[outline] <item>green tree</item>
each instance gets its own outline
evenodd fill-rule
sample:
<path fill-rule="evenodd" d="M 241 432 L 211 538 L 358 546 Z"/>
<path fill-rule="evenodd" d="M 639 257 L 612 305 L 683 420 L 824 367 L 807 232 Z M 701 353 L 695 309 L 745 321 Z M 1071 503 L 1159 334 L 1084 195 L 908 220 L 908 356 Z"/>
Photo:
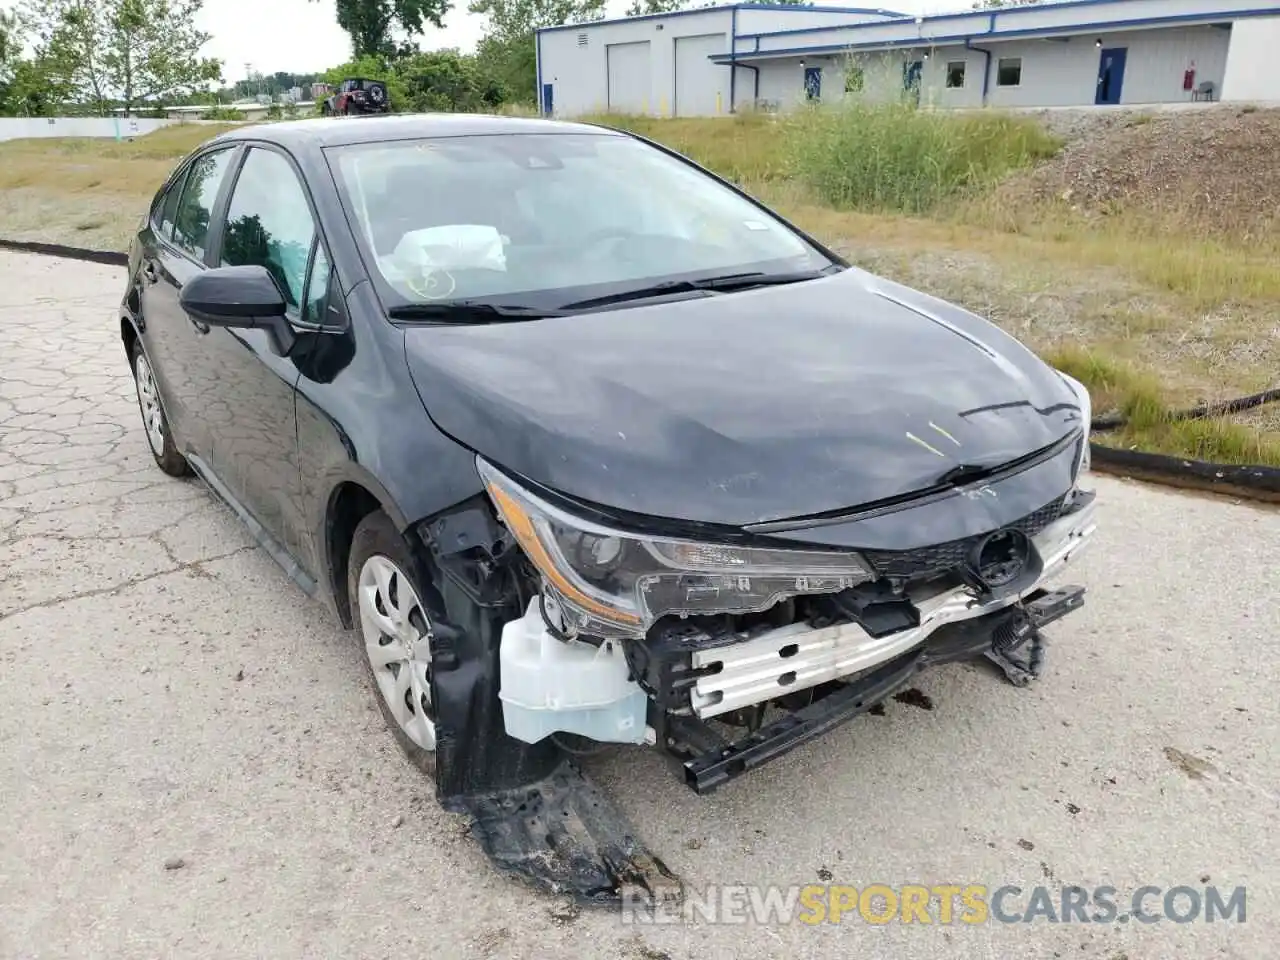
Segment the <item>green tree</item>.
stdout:
<path fill-rule="evenodd" d="M 605 13 L 605 0 L 471 0 L 468 11 L 487 17 L 486 33 L 478 45 L 476 57 L 479 66 L 488 75 L 494 77 L 512 99 L 528 103 L 536 102 L 536 60 L 534 31 L 539 28 L 601 19 Z"/>
<path fill-rule="evenodd" d="M 455 48 L 431 52 L 422 52 L 398 62 L 397 70 L 407 93 L 410 109 L 421 112 L 434 111 L 475 112 L 491 109 L 507 99 L 507 93 L 498 79 L 482 69 L 476 57 L 463 55 Z"/>
<path fill-rule="evenodd" d="M 410 43 L 429 25 L 442 28 L 444 15 L 452 8 L 452 0 L 335 0 L 337 23 L 351 36 L 353 57 L 357 60 L 367 56 L 390 57 L 411 53 L 412 47 L 396 45 L 392 32 L 398 29 Z"/>
<path fill-rule="evenodd" d="M 673 12 L 683 9 L 687 4 L 687 0 L 635 0 L 626 10 L 626 16 L 638 16 Z"/>
<path fill-rule="evenodd" d="M 197 29 L 194 22 L 205 0 L 29 0 L 26 11 L 39 39 L 38 52 L 47 62 L 48 80 L 66 90 L 68 98 L 105 114 L 113 103 L 120 103 L 128 114 L 143 103 L 188 95 L 221 77 L 221 62 L 199 56 L 210 35 Z"/>
<path fill-rule="evenodd" d="M 52 116 L 59 113 L 69 96 L 69 90 L 55 78 L 51 77 L 47 60 L 37 56 L 33 59 L 19 60 L 12 63 L 6 77 L 0 80 L 0 116 Z"/>
<path fill-rule="evenodd" d="M 18 61 L 22 45 L 21 24 L 17 16 L 16 12 L 0 10 L 0 81 L 6 79 L 14 65 Z"/>

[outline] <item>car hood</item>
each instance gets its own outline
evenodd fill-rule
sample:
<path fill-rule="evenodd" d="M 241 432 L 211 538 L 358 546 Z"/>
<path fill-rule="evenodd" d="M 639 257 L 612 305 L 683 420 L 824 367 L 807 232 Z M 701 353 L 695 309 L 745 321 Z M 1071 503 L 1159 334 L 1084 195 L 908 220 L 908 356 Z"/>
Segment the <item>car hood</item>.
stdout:
<path fill-rule="evenodd" d="M 854 268 L 821 279 L 736 293 L 533 321 L 463 326 L 410 326 L 405 332 L 409 368 L 429 415 L 441 430 L 497 465 L 569 497 L 621 511 L 690 522 L 737 526 L 841 510 L 934 487 L 944 473 L 962 465 L 997 466 L 1047 447 L 1079 427 L 1082 413 L 1074 392 L 1056 372 L 992 324 L 940 301 Z"/>

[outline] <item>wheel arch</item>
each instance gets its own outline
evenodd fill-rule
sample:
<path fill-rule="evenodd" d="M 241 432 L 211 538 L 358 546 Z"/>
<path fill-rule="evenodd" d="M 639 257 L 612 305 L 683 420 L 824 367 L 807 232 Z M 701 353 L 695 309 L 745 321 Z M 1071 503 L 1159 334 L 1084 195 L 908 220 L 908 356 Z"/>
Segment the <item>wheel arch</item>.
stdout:
<path fill-rule="evenodd" d="M 123 313 L 120 317 L 120 326 L 121 340 L 128 359 L 132 362 L 133 352 L 140 339 L 140 334 L 136 324 L 132 317 Z M 132 299 L 135 294 L 131 294 L 129 305 L 132 309 L 136 307 Z"/>
<path fill-rule="evenodd" d="M 333 479 L 329 486 L 318 542 L 322 545 L 324 572 L 335 609 L 343 626 L 351 627 L 353 623 L 346 585 L 348 562 L 354 532 L 361 521 L 370 514 L 379 511 L 386 513 L 399 531 L 404 532 L 409 523 L 384 487 L 374 478 L 363 471 L 354 471 Z"/>

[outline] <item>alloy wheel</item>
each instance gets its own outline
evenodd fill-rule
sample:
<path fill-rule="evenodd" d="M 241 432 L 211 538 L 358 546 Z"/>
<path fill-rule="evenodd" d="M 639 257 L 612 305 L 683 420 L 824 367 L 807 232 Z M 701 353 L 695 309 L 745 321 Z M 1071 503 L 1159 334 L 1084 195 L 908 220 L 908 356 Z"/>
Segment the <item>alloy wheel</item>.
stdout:
<path fill-rule="evenodd" d="M 135 381 L 140 408 L 148 441 L 155 456 L 160 457 L 164 456 L 165 437 L 164 432 L 163 415 L 154 376 L 145 355 L 139 350 L 135 363 Z"/>
<path fill-rule="evenodd" d="M 436 739 L 430 696 L 430 653 L 431 629 L 422 605 L 408 577 L 394 562 L 381 554 L 369 557 L 361 569 L 358 586 L 358 603 L 361 629 L 368 658 L 379 691 L 396 722 L 411 741 L 423 750 L 434 751 Z"/>

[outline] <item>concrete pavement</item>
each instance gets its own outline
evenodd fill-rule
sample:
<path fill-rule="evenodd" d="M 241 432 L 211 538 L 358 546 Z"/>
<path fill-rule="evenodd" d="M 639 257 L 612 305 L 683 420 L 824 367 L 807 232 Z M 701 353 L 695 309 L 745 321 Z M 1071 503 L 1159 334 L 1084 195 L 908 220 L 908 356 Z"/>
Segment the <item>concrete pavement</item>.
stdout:
<path fill-rule="evenodd" d="M 587 761 L 589 772 L 619 800 L 653 850 L 694 886 L 737 883 L 1115 885 L 1122 897 L 1140 885 L 1247 886 L 1248 919 L 1243 923 L 869 925 L 851 913 L 842 924 L 625 926 L 613 912 L 577 912 L 496 875 L 466 832 L 466 821 L 436 808 L 430 785 L 400 757 L 374 706 L 353 641 L 319 605 L 305 598 L 199 483 L 165 478 L 150 459 L 113 315 L 125 279 L 118 269 L 26 255 L 0 254 L 0 958 L 566 957 L 638 960 L 826 956 L 1041 958 L 1264 957 L 1275 950 L 1280 872 L 1275 818 L 1280 809 L 1280 513 L 1100 478 L 1103 529 L 1077 575 L 1092 590 L 1086 608 L 1053 629 L 1047 676 L 1029 690 L 1014 690 L 983 665 L 946 666 L 919 678 L 921 696 L 856 721 L 706 799 L 691 795 L 661 758 L 646 749 L 613 748 Z"/>

